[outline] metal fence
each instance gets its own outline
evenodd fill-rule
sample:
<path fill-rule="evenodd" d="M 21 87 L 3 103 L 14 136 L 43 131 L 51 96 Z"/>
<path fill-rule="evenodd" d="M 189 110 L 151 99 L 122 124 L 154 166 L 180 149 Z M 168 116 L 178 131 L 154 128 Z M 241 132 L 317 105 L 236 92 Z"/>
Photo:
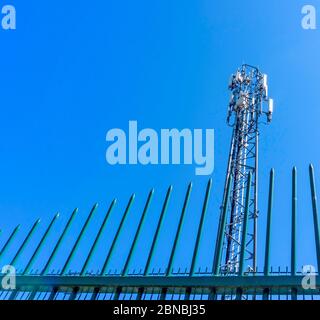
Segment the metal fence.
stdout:
<path fill-rule="evenodd" d="M 151 268 L 151 261 L 155 254 L 160 231 L 163 227 L 163 222 L 172 191 L 172 186 L 167 190 L 155 232 L 150 240 L 151 245 L 146 264 L 144 268 L 140 270 L 129 271 L 129 266 L 142 232 L 142 228 L 155 190 L 150 191 L 130 247 L 129 253 L 121 270 L 116 272 L 109 272 L 109 263 L 116 249 L 120 234 L 124 231 L 123 226 L 134 200 L 135 196 L 131 196 L 121 219 L 102 267 L 98 272 L 91 272 L 88 267 L 96 251 L 116 202 L 112 201 L 96 235 L 83 265 L 78 271 L 70 271 L 70 265 L 80 247 L 81 242 L 96 209 L 97 205 L 93 207 L 86 219 L 67 257 L 61 270 L 51 271 L 52 264 L 63 247 L 64 242 L 76 215 L 77 209 L 73 211 L 42 270 L 33 271 L 33 267 L 41 252 L 45 247 L 48 236 L 53 230 L 58 215 L 54 216 L 32 254 L 23 270 L 18 270 L 15 276 L 15 289 L 9 288 L 0 290 L 0 300 L 122 300 L 152 300 L 156 299 L 165 300 L 200 300 L 246 300 L 318 299 L 320 295 L 320 276 L 316 273 L 306 275 L 296 271 L 296 236 L 297 190 L 296 170 L 294 167 L 292 175 L 292 225 L 291 248 L 291 264 L 289 268 L 275 270 L 270 267 L 270 246 L 274 180 L 274 170 L 270 173 L 264 266 L 262 272 L 245 270 L 243 266 L 244 262 L 244 252 L 242 253 L 237 273 L 226 273 L 220 268 L 225 234 L 225 219 L 223 213 L 228 205 L 229 196 L 225 199 L 222 210 L 222 215 L 220 219 L 212 268 L 196 269 L 200 241 L 208 206 L 212 184 L 210 179 L 207 185 L 190 266 L 190 268 L 173 270 L 173 263 L 191 193 L 192 183 L 188 186 L 168 263 L 163 269 L 156 270 Z M 319 270 L 320 262 L 320 242 L 317 201 L 313 165 L 309 169 L 317 263 Z M 14 266 L 21 257 L 32 238 L 39 223 L 37 219 L 8 264 Z M 18 225 L 12 232 L 0 252 L 0 260 L 9 249 L 19 230 Z M 305 278 L 309 277 L 308 287 L 302 285 Z M 9 275 L 2 274 L 3 280 Z M 249 183 L 247 188 L 251 187 Z"/>

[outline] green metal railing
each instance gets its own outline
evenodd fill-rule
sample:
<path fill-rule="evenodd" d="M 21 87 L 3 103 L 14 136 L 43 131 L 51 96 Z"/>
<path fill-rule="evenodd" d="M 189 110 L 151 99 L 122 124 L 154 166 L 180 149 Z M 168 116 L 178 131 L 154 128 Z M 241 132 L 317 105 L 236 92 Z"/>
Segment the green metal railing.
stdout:
<path fill-rule="evenodd" d="M 64 242 L 74 222 L 78 209 L 73 211 L 63 230 L 42 269 L 36 273 L 32 269 L 45 246 L 60 214 L 54 216 L 27 262 L 26 267 L 16 273 L 16 289 L 0 290 L 0 299 L 24 299 L 28 300 L 41 299 L 93 299 L 183 299 L 187 300 L 194 299 L 294 299 L 315 298 L 320 297 L 320 277 L 318 273 L 303 275 L 297 268 L 296 254 L 297 190 L 297 170 L 293 167 L 292 176 L 291 252 L 291 267 L 284 270 L 273 270 L 270 266 L 273 205 L 274 181 L 274 170 L 270 170 L 264 261 L 263 272 L 245 270 L 246 253 L 245 249 L 240 252 L 239 270 L 233 274 L 227 274 L 220 267 L 227 223 L 226 218 L 231 183 L 231 177 L 226 186 L 227 190 L 218 227 L 212 267 L 204 270 L 196 268 L 202 234 L 211 194 L 212 180 L 210 179 L 207 185 L 199 221 L 196 232 L 196 237 L 189 268 L 182 270 L 173 268 L 178 244 L 180 240 L 191 196 L 192 184 L 188 186 L 175 234 L 167 266 L 163 269 L 157 270 L 151 269 L 151 262 L 156 254 L 161 231 L 164 227 L 164 222 L 172 192 L 172 186 L 167 190 L 155 231 L 150 240 L 150 247 L 144 269 L 130 273 L 130 265 L 142 235 L 154 194 L 153 188 L 149 193 L 137 226 L 125 263 L 120 271 L 111 273 L 109 269 L 110 262 L 119 249 L 119 239 L 125 231 L 124 226 L 135 199 L 134 193 L 130 198 L 116 231 L 107 254 L 104 258 L 100 272 L 93 273 L 88 270 L 103 236 L 116 203 L 114 198 L 104 217 L 83 264 L 79 271 L 71 271 L 70 266 L 79 250 L 97 209 L 97 204 L 93 207 L 85 221 L 60 271 L 52 272 L 51 268 L 58 255 L 62 251 Z M 318 271 L 320 266 L 320 237 L 314 168 L 310 164 L 309 173 L 317 263 Z M 18 260 L 22 259 L 28 245 L 32 240 L 34 233 L 41 221 L 37 219 L 8 264 L 15 266 Z M 249 213 L 250 190 L 252 186 L 252 177 L 250 172 L 248 179 L 242 228 L 242 248 L 245 248 Z M 0 263 L 5 264 L 4 258 L 11 247 L 21 226 L 17 226 L 5 242 L 0 252 Z M 316 288 L 303 288 L 302 283 L 305 276 L 315 278 Z"/>

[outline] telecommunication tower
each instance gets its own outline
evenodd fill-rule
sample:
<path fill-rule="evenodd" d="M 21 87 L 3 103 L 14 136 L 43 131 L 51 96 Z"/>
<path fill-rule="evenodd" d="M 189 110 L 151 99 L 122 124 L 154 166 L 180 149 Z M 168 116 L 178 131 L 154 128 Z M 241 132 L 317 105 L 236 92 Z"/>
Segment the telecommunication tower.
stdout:
<path fill-rule="evenodd" d="M 239 264 L 239 256 L 241 251 L 242 225 L 244 215 L 245 201 L 245 193 L 248 182 L 248 178 L 250 171 L 252 174 L 252 181 L 249 205 L 249 221 L 246 246 L 245 250 L 246 254 L 246 258 L 249 271 L 255 272 L 257 261 L 257 228 L 259 211 L 258 208 L 258 165 L 259 125 L 262 120 L 262 116 L 266 116 L 267 123 L 271 123 L 273 111 L 273 100 L 268 97 L 268 90 L 267 75 L 260 72 L 258 68 L 245 64 L 232 75 L 229 84 L 229 88 L 231 92 L 230 102 L 228 107 L 227 124 L 233 128 L 223 199 L 227 198 L 227 185 L 230 178 L 232 182 L 230 190 L 227 212 L 227 222 L 225 230 L 223 253 L 220 268 L 221 273 L 230 274 L 238 272 Z"/>

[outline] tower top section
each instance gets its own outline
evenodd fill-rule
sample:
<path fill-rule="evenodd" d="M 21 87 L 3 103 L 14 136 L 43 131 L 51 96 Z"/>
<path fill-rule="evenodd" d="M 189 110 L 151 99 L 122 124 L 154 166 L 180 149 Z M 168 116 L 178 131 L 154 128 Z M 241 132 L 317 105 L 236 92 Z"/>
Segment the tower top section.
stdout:
<path fill-rule="evenodd" d="M 258 117 L 262 115 L 266 115 L 268 124 L 271 122 L 273 113 L 274 106 L 273 99 L 269 98 L 268 93 L 268 78 L 267 74 L 263 74 L 258 68 L 244 63 L 237 71 L 235 74 L 231 75 L 229 83 L 229 89 L 231 90 L 231 94 L 228 109 L 227 121 L 229 125 L 233 125 L 236 121 L 232 121 L 233 116 L 235 117 L 244 112 L 253 112 Z"/>

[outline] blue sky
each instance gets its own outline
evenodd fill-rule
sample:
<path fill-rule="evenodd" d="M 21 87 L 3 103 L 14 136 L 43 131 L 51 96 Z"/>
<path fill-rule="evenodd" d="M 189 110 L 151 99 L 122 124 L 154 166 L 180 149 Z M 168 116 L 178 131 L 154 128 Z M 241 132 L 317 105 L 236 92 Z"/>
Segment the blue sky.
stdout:
<path fill-rule="evenodd" d="M 136 192 L 136 198 L 117 252 L 109 267 L 119 268 L 124 260 L 149 190 L 155 186 L 155 196 L 149 212 L 148 221 L 132 267 L 143 268 L 150 239 L 168 186 L 172 184 L 174 189 L 167 217 L 165 230 L 160 236 L 160 245 L 153 266 L 165 268 L 188 182 L 193 181 L 194 188 L 183 231 L 183 237 L 178 246 L 175 267 L 188 267 L 195 239 L 196 223 L 199 219 L 206 183 L 210 177 L 195 176 L 194 166 L 109 166 L 105 160 L 106 143 L 105 136 L 108 129 L 119 128 L 127 130 L 128 120 L 137 120 L 141 128 L 204 128 L 215 128 L 215 168 L 212 176 L 213 188 L 197 266 L 211 267 L 231 133 L 225 122 L 229 94 L 227 87 L 229 76 L 244 62 L 258 66 L 269 75 L 270 94 L 275 100 L 274 122 L 261 130 L 259 266 L 262 267 L 266 206 L 266 195 L 269 170 L 274 166 L 276 173 L 276 181 L 271 264 L 276 267 L 290 265 L 290 247 L 291 169 L 294 164 L 298 167 L 298 264 L 315 264 L 311 206 L 308 176 L 308 163 L 314 163 L 318 181 L 320 153 L 317 143 L 320 139 L 318 98 L 320 35 L 319 30 L 302 30 L 301 25 L 301 7 L 306 4 L 304 0 L 232 1 L 166 1 L 82 1 L 27 1 L 11 0 L 17 11 L 17 31 L 0 31 L 1 50 L 0 55 L 0 88 L 1 92 L 0 141 L 1 162 L 0 171 L 0 211 L 3 233 L 0 238 L 1 245 L 17 222 L 23 225 L 15 246 L 19 244 L 36 218 L 43 218 L 34 239 L 39 239 L 46 225 L 57 211 L 62 213 L 56 229 L 35 267 L 40 268 L 72 211 L 76 207 L 80 208 L 77 220 L 54 267 L 60 268 L 72 245 L 74 237 L 94 203 L 99 202 L 99 209 L 71 268 L 79 268 L 112 198 L 116 197 L 118 202 L 100 246 L 93 269 L 99 268 L 131 193 Z M 320 1 L 312 0 L 313 4 L 320 10 Z M 26 252 L 32 252 L 33 241 Z M 14 252 L 13 247 L 7 258 Z"/>

